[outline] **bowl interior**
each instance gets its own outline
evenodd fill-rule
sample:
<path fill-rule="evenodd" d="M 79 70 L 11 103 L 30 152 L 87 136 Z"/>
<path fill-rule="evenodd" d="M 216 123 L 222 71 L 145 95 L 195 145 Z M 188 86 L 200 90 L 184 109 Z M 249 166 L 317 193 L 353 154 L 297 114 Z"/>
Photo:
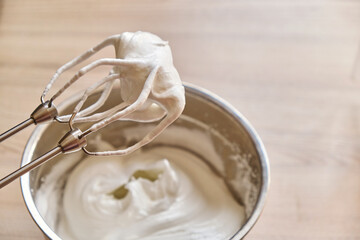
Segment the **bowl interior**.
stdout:
<path fill-rule="evenodd" d="M 205 161 L 217 174 L 224 178 L 227 185 L 236 199 L 245 206 L 247 218 L 245 225 L 239 226 L 239 230 L 232 239 L 241 239 L 254 224 L 262 209 L 268 184 L 269 172 L 266 154 L 261 142 L 252 128 L 242 116 L 228 104 L 214 95 L 196 87 L 186 86 L 186 107 L 181 117 L 176 121 L 154 141 L 145 147 L 149 148 L 164 145 L 185 149 L 195 154 Z M 38 168 L 23 176 L 21 180 L 23 195 L 28 208 L 35 221 L 48 238 L 57 239 L 56 235 L 47 225 L 38 213 L 34 200 L 44 178 L 53 168 L 56 163 L 61 160 L 61 155 Z M 22 165 L 41 155 L 56 145 L 58 141 L 68 130 L 67 124 L 51 123 L 53 124 L 38 126 L 32 135 L 24 152 Z M 119 121 L 108 126 L 97 133 L 117 147 L 121 148 L 131 145 L 144 135 L 153 125 Z M 76 101 L 76 97 L 59 106 L 60 112 L 70 112 Z M 107 101 L 106 106 L 112 106 L 120 101 L 112 97 Z M 208 140 L 200 141 L 192 138 L 192 133 Z M 95 101 L 99 95 L 94 93 L 88 101 Z M 88 140 L 91 149 L 91 140 L 96 136 L 89 135 Z M 79 125 L 79 129 L 85 129 L 86 125 Z"/>

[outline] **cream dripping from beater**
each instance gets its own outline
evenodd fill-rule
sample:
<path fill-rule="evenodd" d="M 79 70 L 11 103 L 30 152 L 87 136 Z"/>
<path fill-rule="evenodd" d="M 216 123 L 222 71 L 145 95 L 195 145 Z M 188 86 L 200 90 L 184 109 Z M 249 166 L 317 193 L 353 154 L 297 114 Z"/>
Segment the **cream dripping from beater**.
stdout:
<path fill-rule="evenodd" d="M 112 151 L 92 152 L 84 150 L 87 154 L 100 156 L 129 154 L 150 142 L 182 114 L 185 104 L 185 97 L 184 88 L 178 73 L 174 66 L 170 46 L 156 35 L 146 32 L 126 32 L 110 37 L 76 58 L 67 63 L 58 69 L 43 92 L 42 97 L 43 100 L 50 89 L 62 73 L 87 59 L 102 49 L 108 46 L 113 46 L 115 51 L 115 58 L 105 58 L 97 60 L 80 69 L 70 80 L 51 97 L 51 103 L 70 86 L 91 70 L 103 65 L 109 65 L 113 67 L 108 76 L 86 89 L 82 97 L 70 115 L 57 116 L 56 120 L 62 122 L 69 122 L 71 127 L 76 122 L 96 122 L 84 131 L 85 135 L 93 133 L 118 120 L 127 120 L 139 122 L 153 122 L 161 120 L 145 137 L 135 144 L 125 149 L 116 149 Z M 95 112 L 104 104 L 117 80 L 121 81 L 119 96 L 123 101 L 119 104 L 103 112 Z M 89 96 L 103 86 L 101 97 L 87 108 L 81 109 Z"/>

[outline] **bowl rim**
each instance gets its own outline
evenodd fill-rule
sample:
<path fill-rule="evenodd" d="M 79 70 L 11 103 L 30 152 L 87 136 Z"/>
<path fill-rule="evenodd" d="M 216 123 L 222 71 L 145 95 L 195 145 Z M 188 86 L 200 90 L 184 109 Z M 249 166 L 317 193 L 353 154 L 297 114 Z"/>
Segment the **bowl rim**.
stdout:
<path fill-rule="evenodd" d="M 253 211 L 251 215 L 245 223 L 239 230 L 239 231 L 232 236 L 231 239 L 241 239 L 247 235 L 259 218 L 264 208 L 267 195 L 270 183 L 270 167 L 268 157 L 264 146 L 259 136 L 248 120 L 236 109 L 229 103 L 215 94 L 201 87 L 188 83 L 183 83 L 186 91 L 203 98 L 220 107 L 225 111 L 243 126 L 253 142 L 254 145 L 259 156 L 260 163 L 262 170 L 262 182 L 258 198 Z M 50 239 L 57 240 L 62 240 L 45 222 L 38 211 L 31 193 L 30 184 L 30 174 L 26 172 L 20 179 L 21 190 L 24 202 L 33 220 L 43 233 Z M 38 125 L 32 133 L 25 147 L 21 161 L 21 166 L 27 164 L 43 131 L 46 130 L 47 125 Z M 79 97 L 75 95 L 69 98 L 57 106 L 60 108 L 67 105 Z"/>

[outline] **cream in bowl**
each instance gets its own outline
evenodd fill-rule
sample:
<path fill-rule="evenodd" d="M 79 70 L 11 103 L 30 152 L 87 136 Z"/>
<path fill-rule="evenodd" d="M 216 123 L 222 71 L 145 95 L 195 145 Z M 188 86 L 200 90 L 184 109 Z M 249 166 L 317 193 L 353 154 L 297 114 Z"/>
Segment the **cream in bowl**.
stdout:
<path fill-rule="evenodd" d="M 181 117 L 177 120 L 152 142 L 141 149 L 127 156 L 91 157 L 78 152 L 54 159 L 48 163 L 21 178 L 22 189 L 25 202 L 33 218 L 45 235 L 51 239 L 241 239 L 253 226 L 263 207 L 269 181 L 269 167 L 264 147 L 255 132 L 245 119 L 227 103 L 205 90 L 191 86 L 186 86 L 186 107 Z M 149 124 L 121 121 L 110 125 L 88 140 L 90 149 L 109 151 L 130 146 L 144 136 L 153 126 Z M 38 126 L 32 135 L 24 152 L 22 164 L 25 164 L 57 142 L 50 137 L 68 129 L 64 126 L 54 124 L 49 126 Z M 76 100 L 72 99 L 60 107 L 64 111 L 71 108 Z M 106 104 L 112 105 L 115 100 L 110 98 Z"/>

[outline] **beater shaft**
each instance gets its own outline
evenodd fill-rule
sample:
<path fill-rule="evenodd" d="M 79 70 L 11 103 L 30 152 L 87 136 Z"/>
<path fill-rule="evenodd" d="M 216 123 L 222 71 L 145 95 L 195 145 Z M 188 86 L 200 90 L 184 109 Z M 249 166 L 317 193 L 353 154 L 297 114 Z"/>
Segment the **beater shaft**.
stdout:
<path fill-rule="evenodd" d="M 32 125 L 34 122 L 35 121 L 31 118 L 30 118 L 26 120 L 10 129 L 0 135 L 0 142 L 4 141 L 4 140 L 18 132 L 22 130 L 30 125 Z"/>
<path fill-rule="evenodd" d="M 20 168 L 7 176 L 0 180 L 0 189 L 13 181 L 17 178 L 42 164 L 55 157 L 61 153 L 69 153 L 77 151 L 86 146 L 87 143 L 85 137 L 86 134 L 84 134 L 78 129 L 74 129 L 65 134 L 63 138 L 59 142 L 57 146 L 41 156 Z"/>
<path fill-rule="evenodd" d="M 31 170 L 42 164 L 48 160 L 49 160 L 63 152 L 62 151 L 61 147 L 57 146 L 48 152 L 38 158 L 15 171 L 7 176 L 0 180 L 0 189 L 2 188 L 13 181 L 17 178 Z"/>
<path fill-rule="evenodd" d="M 58 114 L 56 107 L 49 101 L 47 101 L 42 103 L 31 113 L 30 118 L 10 129 L 0 135 L 0 143 L 5 140 L 9 137 L 13 135 L 31 125 L 49 121 L 54 119 Z"/>

